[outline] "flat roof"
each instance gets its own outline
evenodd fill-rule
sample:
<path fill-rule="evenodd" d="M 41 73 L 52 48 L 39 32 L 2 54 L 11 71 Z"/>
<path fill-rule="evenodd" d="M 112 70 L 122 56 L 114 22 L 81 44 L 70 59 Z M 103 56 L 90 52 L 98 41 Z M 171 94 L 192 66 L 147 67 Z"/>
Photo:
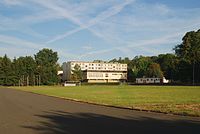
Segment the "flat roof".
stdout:
<path fill-rule="evenodd" d="M 110 64 L 123 64 L 128 65 L 126 63 L 112 62 L 97 62 L 83 61 L 68 61 L 67 63 L 75 62 L 80 63 L 97 63 Z"/>

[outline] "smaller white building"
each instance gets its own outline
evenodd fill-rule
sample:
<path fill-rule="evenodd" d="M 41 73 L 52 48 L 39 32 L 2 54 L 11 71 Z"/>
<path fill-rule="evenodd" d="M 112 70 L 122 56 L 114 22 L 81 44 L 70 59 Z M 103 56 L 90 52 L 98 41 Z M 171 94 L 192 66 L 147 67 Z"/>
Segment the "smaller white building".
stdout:
<path fill-rule="evenodd" d="M 77 83 L 75 82 L 65 82 L 64 81 L 63 86 L 77 86 Z"/>
<path fill-rule="evenodd" d="M 136 83 L 139 84 L 158 84 L 169 83 L 169 80 L 166 80 L 164 76 L 163 78 L 136 78 Z"/>
<path fill-rule="evenodd" d="M 63 71 L 57 71 L 57 75 L 63 75 Z"/>

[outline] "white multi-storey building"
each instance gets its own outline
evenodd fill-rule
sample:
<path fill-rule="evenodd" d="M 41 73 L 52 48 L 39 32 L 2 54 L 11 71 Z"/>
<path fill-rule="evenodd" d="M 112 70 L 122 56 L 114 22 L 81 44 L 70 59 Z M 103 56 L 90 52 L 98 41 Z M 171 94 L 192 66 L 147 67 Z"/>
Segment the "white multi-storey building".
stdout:
<path fill-rule="evenodd" d="M 115 82 L 126 81 L 127 79 L 127 64 L 114 63 L 100 62 L 85 62 L 76 61 L 72 61 L 63 63 L 63 80 L 66 81 L 70 81 L 71 75 L 73 75 L 72 69 L 73 70 L 76 64 L 79 65 L 83 73 L 83 81 L 86 81 L 91 83 L 104 82 Z"/>

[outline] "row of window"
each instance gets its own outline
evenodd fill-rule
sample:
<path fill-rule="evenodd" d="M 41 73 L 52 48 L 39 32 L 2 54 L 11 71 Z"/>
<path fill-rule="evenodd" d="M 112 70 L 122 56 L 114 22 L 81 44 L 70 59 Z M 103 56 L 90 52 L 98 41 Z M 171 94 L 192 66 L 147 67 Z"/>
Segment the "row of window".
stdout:
<path fill-rule="evenodd" d="M 97 67 L 90 67 L 87 69 L 100 69 L 98 70 L 102 69 L 107 70 L 105 69 L 111 70 L 114 68 L 109 68 Z M 126 68 L 116 68 L 118 71 L 118 69 L 121 70 L 121 69 L 126 70 Z"/>
<path fill-rule="evenodd" d="M 97 73 L 89 73 L 88 76 L 91 77 L 103 77 L 103 74 Z"/>
<path fill-rule="evenodd" d="M 153 79 L 152 78 L 150 79 L 147 78 L 146 81 L 152 81 L 156 80 L 154 81 L 161 80 L 159 78 Z M 143 78 L 139 79 L 142 81 L 146 79 L 141 79 Z"/>
<path fill-rule="evenodd" d="M 122 67 L 127 67 L 127 65 L 125 64 L 101 64 L 97 63 L 99 64 L 89 63 L 90 64 L 84 63 L 71 63 L 72 66 L 78 64 L 79 66 L 83 66 L 87 67 L 88 65 L 91 66 L 109 66 L 113 67 L 111 66 L 116 67 L 114 66 L 119 67 L 121 66 Z"/>
<path fill-rule="evenodd" d="M 103 77 L 103 74 L 101 73 L 89 73 L 88 76 L 91 77 Z M 111 75 L 118 75 L 122 76 L 123 74 L 118 74 L 115 73 Z M 109 74 L 107 73 L 106 72 L 105 77 L 109 77 Z M 125 78 L 126 76 L 126 74 L 124 74 Z"/>
<path fill-rule="evenodd" d="M 89 69 L 90 70 L 95 70 L 93 69 L 98 70 L 127 70 L 127 68 L 116 68 L 114 67 L 112 68 L 108 67 L 110 68 L 102 67 L 90 67 L 84 66 L 86 67 L 81 67 L 81 70 L 85 70 Z M 73 65 L 72 68 L 74 67 Z"/>

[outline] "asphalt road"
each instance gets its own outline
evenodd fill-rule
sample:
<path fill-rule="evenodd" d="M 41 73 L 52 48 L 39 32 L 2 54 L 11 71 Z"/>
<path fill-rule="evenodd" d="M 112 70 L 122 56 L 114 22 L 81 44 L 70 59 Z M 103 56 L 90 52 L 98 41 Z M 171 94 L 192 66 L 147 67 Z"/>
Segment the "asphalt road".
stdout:
<path fill-rule="evenodd" d="M 169 115 L 162 114 L 156 113 L 144 112 L 100 106 L 70 101 L 65 100 L 41 95 L 38 95 L 26 92 L 14 90 L 13 89 L 1 88 L 0 91 L 0 134 L 137 134 L 146 133 L 175 134 L 200 134 L 200 117 L 189 117 Z"/>

